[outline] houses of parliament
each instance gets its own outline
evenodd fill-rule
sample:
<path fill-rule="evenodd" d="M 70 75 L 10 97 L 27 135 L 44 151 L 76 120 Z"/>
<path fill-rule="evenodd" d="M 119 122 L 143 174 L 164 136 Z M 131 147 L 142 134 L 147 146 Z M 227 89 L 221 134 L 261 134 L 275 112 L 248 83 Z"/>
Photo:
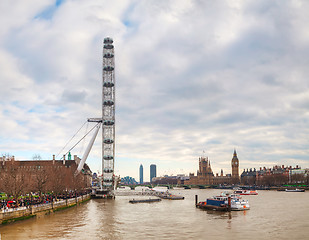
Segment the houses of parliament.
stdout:
<path fill-rule="evenodd" d="M 239 172 L 239 161 L 237 155 L 236 150 L 234 150 L 233 157 L 231 161 L 232 173 L 233 174 L 227 174 L 224 176 L 223 174 L 223 170 L 221 170 L 221 174 L 216 174 L 216 177 L 213 173 L 208 157 L 200 157 L 199 160 L 199 169 L 196 176 L 192 173 L 189 174 L 190 179 L 184 181 L 183 185 L 209 185 L 230 184 L 236 184 L 240 183 Z"/>

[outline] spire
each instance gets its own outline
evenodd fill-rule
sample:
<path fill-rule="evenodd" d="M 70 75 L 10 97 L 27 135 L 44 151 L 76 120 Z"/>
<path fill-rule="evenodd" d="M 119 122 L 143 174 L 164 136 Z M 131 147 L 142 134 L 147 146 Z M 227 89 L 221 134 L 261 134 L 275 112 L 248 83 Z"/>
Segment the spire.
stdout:
<path fill-rule="evenodd" d="M 236 149 L 234 147 L 234 152 L 233 156 L 236 156 L 237 157 Z"/>

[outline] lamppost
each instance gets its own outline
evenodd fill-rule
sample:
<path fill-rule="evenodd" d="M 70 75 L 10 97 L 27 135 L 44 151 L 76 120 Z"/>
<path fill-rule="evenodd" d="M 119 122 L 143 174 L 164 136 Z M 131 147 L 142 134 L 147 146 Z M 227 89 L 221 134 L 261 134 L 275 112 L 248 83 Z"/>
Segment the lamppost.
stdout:
<path fill-rule="evenodd" d="M 77 205 L 77 197 L 76 188 L 75 190 L 75 199 Z"/>
<path fill-rule="evenodd" d="M 67 188 L 66 190 L 66 207 L 68 204 L 68 200 L 67 197 L 68 199 L 67 192 Z"/>
<path fill-rule="evenodd" d="M 30 192 L 30 205 L 31 215 L 32 213 L 32 207 L 33 201 L 32 192 Z"/>
<path fill-rule="evenodd" d="M 54 194 L 52 190 L 51 198 L 52 210 L 53 208 Z"/>

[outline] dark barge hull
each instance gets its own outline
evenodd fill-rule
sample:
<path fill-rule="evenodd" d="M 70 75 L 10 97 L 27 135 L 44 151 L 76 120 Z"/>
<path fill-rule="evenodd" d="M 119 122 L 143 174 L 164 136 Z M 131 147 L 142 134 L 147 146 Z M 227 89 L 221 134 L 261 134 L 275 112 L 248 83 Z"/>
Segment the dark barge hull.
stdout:
<path fill-rule="evenodd" d="M 162 200 L 160 199 L 150 199 L 136 200 L 132 199 L 134 200 L 130 200 L 129 203 L 146 203 L 144 202 L 148 203 L 153 202 L 158 202 Z"/>
<path fill-rule="evenodd" d="M 175 200 L 182 200 L 185 198 L 181 196 L 177 196 L 167 197 L 165 196 L 160 198 L 164 199 Z"/>
<path fill-rule="evenodd" d="M 202 209 L 216 211 L 229 211 L 229 210 L 228 206 L 218 206 L 210 205 L 196 204 L 196 207 Z"/>

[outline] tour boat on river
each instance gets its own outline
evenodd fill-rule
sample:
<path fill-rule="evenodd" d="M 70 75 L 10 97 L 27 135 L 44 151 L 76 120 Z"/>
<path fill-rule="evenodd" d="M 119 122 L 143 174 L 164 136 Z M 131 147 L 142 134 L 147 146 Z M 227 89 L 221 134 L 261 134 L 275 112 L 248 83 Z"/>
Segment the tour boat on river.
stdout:
<path fill-rule="evenodd" d="M 236 211 L 249 210 L 250 208 L 249 201 L 247 200 L 242 199 L 242 198 L 240 195 L 236 194 L 231 194 L 227 192 L 224 192 L 217 196 L 213 198 L 218 199 L 224 200 L 227 205 L 228 203 L 228 197 L 231 197 L 231 209 L 232 211 Z"/>
<path fill-rule="evenodd" d="M 206 201 L 204 202 L 200 202 L 196 204 L 196 207 L 204 209 L 220 211 L 230 211 L 228 210 L 234 211 L 238 211 L 249 210 L 250 206 L 248 200 L 243 200 L 240 196 L 235 194 L 221 193 L 221 195 L 206 199 Z"/>
<path fill-rule="evenodd" d="M 258 195 L 258 192 L 255 190 L 250 190 L 236 189 L 238 190 L 234 190 L 235 195 L 236 194 L 243 195 Z"/>

